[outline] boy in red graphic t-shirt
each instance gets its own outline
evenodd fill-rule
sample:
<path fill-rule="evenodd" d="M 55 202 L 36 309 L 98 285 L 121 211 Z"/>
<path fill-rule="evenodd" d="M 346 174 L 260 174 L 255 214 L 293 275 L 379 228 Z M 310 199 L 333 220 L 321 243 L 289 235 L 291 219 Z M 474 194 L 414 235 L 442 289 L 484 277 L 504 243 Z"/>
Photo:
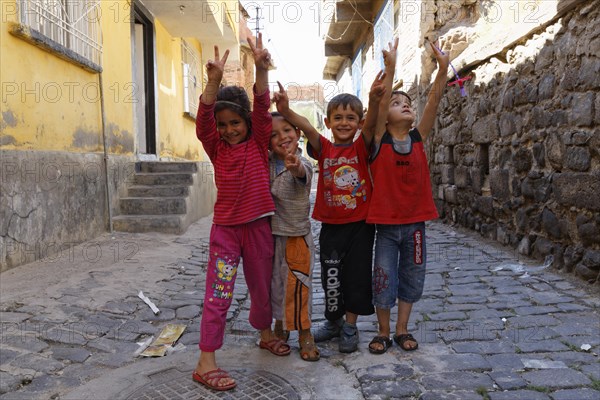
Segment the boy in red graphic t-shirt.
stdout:
<path fill-rule="evenodd" d="M 290 110 L 286 94 L 280 84 L 280 92 L 274 94 L 278 110 L 285 118 L 304 132 L 309 142 L 309 155 L 318 160 L 320 170 L 313 218 L 323 222 L 319 238 L 320 249 L 321 277 L 326 303 L 325 315 L 326 321 L 313 331 L 315 341 L 319 342 L 340 336 L 339 351 L 347 354 L 358 349 L 358 330 L 356 326 L 358 315 L 369 315 L 373 313 L 371 280 L 372 272 L 372 253 L 374 237 L 374 226 L 366 223 L 372 187 L 368 169 L 369 150 L 379 110 L 379 103 L 384 95 L 383 84 L 386 75 L 394 73 L 386 61 L 386 69 L 378 74 L 371 87 L 369 95 L 369 110 L 364 121 L 362 102 L 355 95 L 341 94 L 331 99 L 328 105 L 325 123 L 335 137 L 333 143 L 324 137 L 303 117 Z M 361 134 L 354 140 L 356 133 L 362 128 Z M 384 60 L 389 52 L 384 50 Z"/>

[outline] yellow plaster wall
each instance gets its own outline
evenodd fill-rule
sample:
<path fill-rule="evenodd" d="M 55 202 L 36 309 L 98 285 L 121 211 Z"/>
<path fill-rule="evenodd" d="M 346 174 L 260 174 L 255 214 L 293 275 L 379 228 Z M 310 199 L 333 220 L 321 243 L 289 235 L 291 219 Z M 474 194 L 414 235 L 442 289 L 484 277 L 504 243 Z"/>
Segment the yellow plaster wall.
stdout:
<path fill-rule="evenodd" d="M 82 152 L 103 152 L 103 146 L 99 76 L 10 34 L 8 24 L 18 22 L 18 16 L 7 11 L 3 0 L 2 18 L 0 22 L 0 74 L 2 81 L 0 120 L 1 146 L 6 149 Z M 124 155 L 133 154 L 135 137 L 133 108 L 137 97 L 132 72 L 131 25 L 128 0 L 118 0 L 114 2 L 100 2 L 101 9 L 97 15 L 101 22 L 103 51 L 102 60 L 102 73 L 107 139 L 109 152 Z M 195 121 L 184 115 L 181 39 L 171 36 L 159 21 L 155 19 L 157 76 L 157 124 L 158 156 L 164 159 L 204 160 L 206 156 L 195 134 Z M 195 39 L 186 40 L 202 55 L 201 44 Z"/>
<path fill-rule="evenodd" d="M 102 75 L 103 83 L 106 126 L 108 148 L 111 153 L 126 154 L 133 154 L 135 138 L 133 116 L 133 109 L 136 99 L 135 87 L 132 72 L 131 22 L 130 13 L 130 2 L 125 0 L 116 1 L 101 1 L 101 23 L 103 38 L 103 71 Z"/>
<path fill-rule="evenodd" d="M 204 159 L 204 152 L 201 152 L 201 145 L 195 134 L 195 121 L 184 115 L 183 88 L 183 75 L 181 45 L 181 39 L 173 37 L 166 31 L 159 21 L 155 21 L 156 41 L 156 50 L 158 89 L 157 99 L 158 105 L 158 129 L 159 157 L 169 159 L 179 159 L 200 160 Z M 195 41 L 187 41 L 194 46 L 199 50 L 199 43 Z"/>
<path fill-rule="evenodd" d="M 1 143 L 4 149 L 82 152 L 102 152 L 103 148 L 99 74 L 85 70 L 79 66 L 10 34 L 10 24 L 19 22 L 18 16 L 7 1 L 3 1 L 0 25 L 0 75 L 2 79 L 2 96 L 0 118 Z M 133 153 L 133 120 L 131 103 L 131 65 L 130 22 L 127 1 L 120 0 L 116 2 L 100 2 L 102 10 L 95 15 L 100 21 L 103 43 L 103 90 L 109 151 L 120 154 Z"/>
<path fill-rule="evenodd" d="M 18 21 L 18 17 L 8 6 L 12 3 L 3 1 L 0 23 L 0 75 L 2 79 L 0 123 L 3 148 L 23 150 L 62 150 L 76 152 L 93 152 L 102 150 L 102 143 L 98 76 L 35 46 L 9 33 L 9 25 Z"/>
<path fill-rule="evenodd" d="M 239 39 L 239 23 L 235 21 L 240 21 L 241 15 L 240 17 L 239 9 L 238 0 L 227 0 L 223 2 L 227 9 L 226 17 L 234 33 L 235 38 Z"/>

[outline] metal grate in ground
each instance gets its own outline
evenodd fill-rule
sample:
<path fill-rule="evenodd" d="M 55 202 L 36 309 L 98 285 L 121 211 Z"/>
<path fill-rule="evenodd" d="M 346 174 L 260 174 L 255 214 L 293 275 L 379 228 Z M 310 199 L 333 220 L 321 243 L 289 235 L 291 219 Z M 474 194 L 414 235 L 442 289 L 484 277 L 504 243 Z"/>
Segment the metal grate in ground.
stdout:
<path fill-rule="evenodd" d="M 182 372 L 175 368 L 171 368 L 149 375 L 151 382 L 128 396 L 126 400 L 158 400 L 162 399 L 175 400 L 179 399 L 194 400 L 200 399 L 213 400 L 223 400 L 244 399 L 253 400 L 257 399 L 272 400 L 300 400 L 300 396 L 286 380 L 274 374 L 265 371 L 244 369 L 227 370 L 237 383 L 237 387 L 231 391 L 221 392 L 212 391 L 191 379 L 192 370 Z"/>

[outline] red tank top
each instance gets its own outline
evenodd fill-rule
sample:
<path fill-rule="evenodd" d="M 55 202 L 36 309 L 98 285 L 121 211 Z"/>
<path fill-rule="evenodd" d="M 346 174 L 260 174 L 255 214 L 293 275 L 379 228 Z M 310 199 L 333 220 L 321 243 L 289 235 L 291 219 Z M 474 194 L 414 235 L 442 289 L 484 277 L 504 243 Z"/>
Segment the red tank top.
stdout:
<path fill-rule="evenodd" d="M 416 223 L 438 218 L 438 213 L 433 200 L 428 164 L 421 136 L 417 129 L 413 128 L 409 133 L 412 144 L 411 151 L 407 154 L 398 153 L 394 148 L 392 136 L 387 132 L 383 135 L 379 149 L 372 157 L 370 167 L 373 180 L 373 196 L 370 204 L 367 221 L 369 223 L 394 225 Z"/>

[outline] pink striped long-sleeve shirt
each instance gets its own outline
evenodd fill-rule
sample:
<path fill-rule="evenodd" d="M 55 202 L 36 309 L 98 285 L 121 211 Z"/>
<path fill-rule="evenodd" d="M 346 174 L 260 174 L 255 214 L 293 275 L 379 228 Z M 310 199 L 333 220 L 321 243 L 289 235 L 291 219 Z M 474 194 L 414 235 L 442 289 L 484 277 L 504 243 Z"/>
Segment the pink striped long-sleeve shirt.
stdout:
<path fill-rule="evenodd" d="M 215 102 L 211 105 L 206 105 L 200 102 L 196 122 L 196 133 L 211 161 L 215 170 L 215 179 L 217 190 L 217 198 L 214 208 L 213 223 L 220 225 L 237 225 L 246 223 L 274 212 L 275 206 L 270 192 L 268 158 L 268 149 L 272 127 L 272 119 L 269 112 L 270 100 L 270 95 L 268 89 L 263 95 L 254 94 L 253 110 L 251 114 L 252 132 L 246 141 L 235 145 L 231 145 L 222 140 L 217 130 L 214 114 Z"/>

